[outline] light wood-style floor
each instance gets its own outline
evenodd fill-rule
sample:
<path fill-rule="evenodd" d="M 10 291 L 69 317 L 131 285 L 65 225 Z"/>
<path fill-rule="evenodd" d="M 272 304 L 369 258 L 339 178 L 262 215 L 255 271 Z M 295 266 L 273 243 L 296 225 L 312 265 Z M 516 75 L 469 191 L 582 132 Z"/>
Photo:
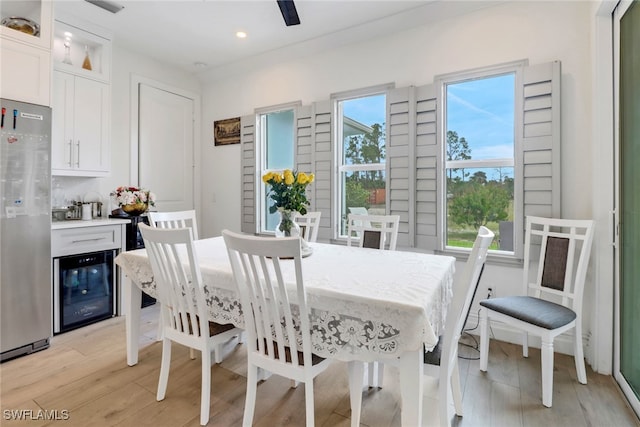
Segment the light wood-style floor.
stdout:
<path fill-rule="evenodd" d="M 115 318 L 55 337 L 49 349 L 0 364 L 0 426 L 83 426 L 146 426 L 175 427 L 199 425 L 200 357 L 190 361 L 188 349 L 175 345 L 166 399 L 160 403 L 155 400 L 162 344 L 155 341 L 157 307 L 143 308 L 140 362 L 132 368 L 126 365 L 124 318 Z M 492 340 L 488 373 L 480 373 L 478 360 L 460 360 L 463 393 L 464 418 L 453 418 L 456 426 L 590 426 L 640 426 L 640 422 L 629 408 L 611 377 L 588 372 L 588 386 L 577 383 L 572 357 L 556 355 L 555 363 L 553 408 L 544 408 L 541 403 L 539 352 L 531 348 L 529 359 L 522 358 L 520 347 Z M 232 341 L 227 345 L 224 363 L 212 367 L 211 416 L 209 426 L 241 426 L 246 385 L 244 345 Z M 254 425 L 267 427 L 305 425 L 304 385 L 292 390 L 289 380 L 273 376 L 258 386 L 258 400 Z M 315 421 L 317 426 L 350 426 L 350 412 L 346 363 L 336 362 L 315 380 Z M 386 367 L 384 388 L 365 391 L 361 424 L 368 426 L 400 426 L 400 405 L 397 373 L 394 368 Z M 435 405 L 433 382 L 427 381 L 424 411 L 425 424 L 433 426 Z M 462 348 L 460 353 L 471 358 L 478 357 L 474 349 Z M 40 418 L 19 421 L 12 419 L 17 413 L 28 418 Z M 45 414 L 57 416 L 59 420 L 45 420 Z"/>

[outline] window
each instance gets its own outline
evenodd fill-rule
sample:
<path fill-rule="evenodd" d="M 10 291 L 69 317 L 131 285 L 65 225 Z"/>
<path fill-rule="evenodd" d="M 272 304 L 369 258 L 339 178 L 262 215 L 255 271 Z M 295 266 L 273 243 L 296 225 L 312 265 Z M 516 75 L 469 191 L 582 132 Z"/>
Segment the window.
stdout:
<path fill-rule="evenodd" d="M 336 191 L 338 219 L 338 237 L 346 237 L 347 216 L 350 212 L 357 213 L 385 214 L 386 208 L 385 139 L 386 95 L 382 93 L 336 100 L 337 148 L 338 178 L 336 182 Z"/>
<path fill-rule="evenodd" d="M 456 80 L 455 78 L 443 81 L 444 109 L 444 184 L 446 233 L 445 248 L 471 248 L 479 227 L 484 225 L 496 233 L 496 239 L 490 249 L 514 252 L 514 239 L 513 226 L 516 213 L 514 200 L 515 158 L 515 85 L 516 70 L 502 74 L 480 75 Z"/>
<path fill-rule="evenodd" d="M 293 108 L 279 111 L 258 114 L 260 158 L 259 168 L 261 176 L 270 171 L 281 171 L 285 169 L 295 169 L 294 130 L 295 117 Z M 269 207 L 273 202 L 267 198 L 267 185 L 260 182 L 260 195 L 258 199 L 260 223 L 259 232 L 273 233 L 278 222 L 278 213 L 269 214 Z"/>

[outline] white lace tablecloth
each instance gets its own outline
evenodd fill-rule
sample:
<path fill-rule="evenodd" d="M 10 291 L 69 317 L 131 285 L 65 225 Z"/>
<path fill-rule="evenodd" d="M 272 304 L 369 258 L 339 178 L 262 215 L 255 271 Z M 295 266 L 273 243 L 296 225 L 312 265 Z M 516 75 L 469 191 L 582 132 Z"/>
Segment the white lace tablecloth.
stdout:
<path fill-rule="evenodd" d="M 453 257 L 398 251 L 384 251 L 317 243 L 310 243 L 314 254 L 302 260 L 303 277 L 311 310 L 312 340 L 316 354 L 345 361 L 358 360 L 366 362 L 388 358 L 396 359 L 405 352 L 418 350 L 424 345 L 429 349 L 435 346 L 442 331 L 448 305 L 451 298 L 455 261 Z M 195 245 L 202 272 L 210 319 L 220 323 L 231 323 L 244 328 L 242 313 L 223 237 L 197 240 Z M 116 262 L 133 283 L 150 295 L 155 297 L 155 284 L 145 248 L 122 253 L 116 257 Z M 293 268 L 284 268 L 284 274 L 295 290 Z"/>

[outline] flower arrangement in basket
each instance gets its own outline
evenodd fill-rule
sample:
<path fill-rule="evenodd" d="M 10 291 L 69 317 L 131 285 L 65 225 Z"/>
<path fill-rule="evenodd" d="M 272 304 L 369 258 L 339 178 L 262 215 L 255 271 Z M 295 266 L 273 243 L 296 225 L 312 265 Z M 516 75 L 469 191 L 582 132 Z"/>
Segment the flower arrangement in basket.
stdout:
<path fill-rule="evenodd" d="M 269 209 L 270 213 L 280 212 L 280 222 L 277 227 L 276 232 L 276 236 L 280 232 L 285 236 L 290 236 L 292 229 L 295 225 L 293 218 L 296 212 L 305 215 L 309 204 L 305 191 L 307 186 L 314 181 L 314 175 L 287 169 L 282 172 L 268 172 L 262 177 L 262 181 L 270 186 L 267 193 L 270 199 L 274 201 L 273 205 Z"/>
<path fill-rule="evenodd" d="M 124 211 L 130 215 L 139 215 L 147 211 L 149 205 L 154 206 L 155 204 L 155 194 L 148 190 L 133 186 L 119 186 L 111 194 L 115 199 L 119 206 Z"/>

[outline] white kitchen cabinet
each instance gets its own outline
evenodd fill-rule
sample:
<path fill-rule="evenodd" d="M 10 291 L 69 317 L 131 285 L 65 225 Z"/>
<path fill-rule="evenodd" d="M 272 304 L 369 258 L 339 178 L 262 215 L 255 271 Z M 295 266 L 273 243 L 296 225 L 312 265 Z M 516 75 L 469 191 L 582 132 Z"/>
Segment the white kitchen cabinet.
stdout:
<path fill-rule="evenodd" d="M 59 71 L 54 71 L 53 86 L 52 175 L 83 176 L 91 176 L 96 177 L 109 175 L 110 169 L 110 85 L 102 82 Z"/>
<path fill-rule="evenodd" d="M 0 9 L 0 19 L 16 16 L 26 18 L 39 25 L 39 34 L 33 35 L 8 27 L 0 26 L 0 97 L 47 106 L 51 104 L 50 92 L 51 86 L 52 10 L 52 1 L 38 1 L 2 2 Z"/>

